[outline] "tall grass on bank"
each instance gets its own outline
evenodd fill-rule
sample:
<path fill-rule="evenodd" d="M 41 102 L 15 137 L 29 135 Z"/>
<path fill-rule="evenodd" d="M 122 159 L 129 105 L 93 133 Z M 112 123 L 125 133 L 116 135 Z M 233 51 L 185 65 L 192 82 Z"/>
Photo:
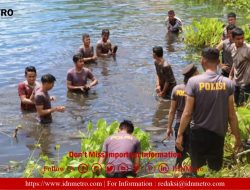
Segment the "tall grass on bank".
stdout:
<path fill-rule="evenodd" d="M 220 42 L 223 31 L 223 27 L 224 23 L 223 23 L 216 18 L 201 18 L 200 21 L 196 20 L 193 20 L 191 25 L 189 25 L 184 28 L 185 30 L 185 37 L 184 41 L 187 46 L 192 48 L 195 49 L 200 49 L 206 47 L 212 46 L 213 47 L 217 45 Z"/>
<path fill-rule="evenodd" d="M 188 50 L 199 50 L 205 47 L 215 47 L 220 43 L 222 36 L 224 23 L 223 23 L 216 18 L 206 18 L 202 17 L 199 21 L 197 20 L 193 20 L 191 25 L 189 25 L 184 28 L 185 32 L 185 37 L 184 41 L 186 45 Z M 244 30 L 245 41 L 249 43 L 250 43 L 250 26 L 246 24 L 242 26 L 243 32 Z"/>

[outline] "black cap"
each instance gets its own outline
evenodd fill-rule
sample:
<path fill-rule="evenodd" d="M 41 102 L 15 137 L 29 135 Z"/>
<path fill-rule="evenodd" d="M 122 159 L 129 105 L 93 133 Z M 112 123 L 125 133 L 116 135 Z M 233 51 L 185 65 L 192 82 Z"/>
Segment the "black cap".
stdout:
<path fill-rule="evenodd" d="M 191 76 L 197 71 L 197 67 L 193 64 L 191 64 L 187 65 L 182 71 L 182 74 L 186 77 L 190 77 Z"/>

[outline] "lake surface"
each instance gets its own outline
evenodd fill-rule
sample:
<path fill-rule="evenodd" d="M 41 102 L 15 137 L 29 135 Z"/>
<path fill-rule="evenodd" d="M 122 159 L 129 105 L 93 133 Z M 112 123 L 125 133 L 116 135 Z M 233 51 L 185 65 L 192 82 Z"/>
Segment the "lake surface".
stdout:
<path fill-rule="evenodd" d="M 80 140 L 75 138 L 80 130 L 84 131 L 88 121 L 95 123 L 98 119 L 103 118 L 109 123 L 115 120 L 129 119 L 143 129 L 166 127 L 169 101 L 163 101 L 156 97 L 154 92 L 156 75 L 152 57 L 152 46 L 159 45 L 165 47 L 164 56 L 172 66 L 178 83 L 182 82 L 181 69 L 189 63 L 184 59 L 186 55 L 183 42 L 183 36 L 166 36 L 166 30 L 164 24 L 164 20 L 169 9 L 174 9 L 178 17 L 182 18 L 185 24 L 189 24 L 193 18 L 202 16 L 211 17 L 219 17 L 225 21 L 227 11 L 223 5 L 214 4 L 210 1 L 205 4 L 196 5 L 200 1 L 189 1 L 185 3 L 181 1 L 157 0 L 130 0 L 126 1 L 110 0 L 91 0 L 87 1 L 81 0 L 42 0 L 38 1 L 28 0 L 15 1 L 0 1 L 0 7 L 14 10 L 14 15 L 10 17 L 1 17 L 0 24 L 1 29 L 0 34 L 0 106 L 0 177 L 21 176 L 25 162 L 38 140 L 42 147 L 34 152 L 37 157 L 42 152 L 52 157 L 56 154 L 54 144 L 61 144 L 60 154 L 80 150 Z M 72 57 L 81 44 L 81 33 L 89 33 L 91 37 L 91 42 L 94 47 L 100 36 L 103 28 L 109 28 L 111 33 L 110 38 L 113 44 L 117 44 L 119 47 L 116 59 L 106 59 L 98 60 L 98 64 L 88 66 L 99 81 L 98 85 L 92 90 L 88 96 L 69 94 L 66 88 L 66 76 L 67 70 L 73 67 Z M 49 93 L 58 99 L 53 105 L 65 105 L 67 110 L 63 113 L 53 113 L 54 123 L 48 128 L 41 128 L 36 120 L 36 114 L 23 114 L 20 110 L 20 103 L 17 91 L 17 84 L 24 80 L 24 67 L 32 65 L 37 68 L 39 82 L 42 74 L 51 73 L 56 77 L 55 87 Z M 160 142 L 165 136 L 165 132 L 151 132 L 155 151 L 174 151 L 173 141 L 168 141 L 164 147 Z M 21 163 L 20 167 L 16 170 L 9 169 L 8 166 L 11 159 Z M 18 139 L 11 138 L 17 125 L 23 126 L 18 132 Z"/>

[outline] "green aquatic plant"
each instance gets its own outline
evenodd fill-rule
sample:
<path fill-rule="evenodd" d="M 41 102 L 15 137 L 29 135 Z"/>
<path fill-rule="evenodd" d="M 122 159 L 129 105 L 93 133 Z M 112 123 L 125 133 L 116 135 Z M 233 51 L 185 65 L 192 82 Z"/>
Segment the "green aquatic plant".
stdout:
<path fill-rule="evenodd" d="M 243 11 L 250 13 L 250 7 L 249 0 L 223 0 L 226 5 L 230 7 L 238 10 Z"/>
<path fill-rule="evenodd" d="M 34 161 L 33 157 L 29 159 L 26 165 L 25 169 L 23 173 L 23 177 L 38 177 L 55 178 L 59 177 L 64 178 L 83 178 L 104 177 L 105 167 L 103 164 L 101 172 L 98 176 L 92 172 L 93 164 L 97 163 L 99 159 L 98 153 L 101 153 L 103 143 L 107 137 L 113 134 L 118 131 L 119 123 L 116 121 L 108 125 L 104 119 L 100 119 L 97 123 L 94 129 L 92 122 L 88 122 L 87 127 L 86 133 L 80 131 L 80 136 L 82 137 L 81 144 L 81 150 L 77 153 L 70 152 L 63 155 L 61 159 L 59 159 L 59 153 L 60 145 L 56 145 L 55 149 L 58 153 L 58 158 L 55 160 L 48 158 L 48 156 L 39 156 L 39 161 Z M 149 151 L 151 148 L 150 142 L 150 138 L 149 134 L 140 129 L 136 127 L 133 134 L 141 143 L 141 151 Z M 84 172 L 87 166 L 88 171 Z M 53 166 L 53 171 L 47 168 L 52 168 Z M 94 155 L 90 156 L 90 152 Z M 89 153 L 84 155 L 84 152 Z"/>
<path fill-rule="evenodd" d="M 242 28 L 244 32 L 244 37 L 246 42 L 249 43 L 250 43 L 250 25 L 246 24 L 247 25 L 242 26 Z"/>
<path fill-rule="evenodd" d="M 204 17 L 199 20 L 193 20 L 191 25 L 189 25 L 184 28 L 185 30 L 185 37 L 184 41 L 188 48 L 198 49 L 211 46 L 214 47 L 220 42 L 223 31 L 223 26 L 224 24 L 216 18 L 204 18 Z"/>
<path fill-rule="evenodd" d="M 237 109 L 237 115 L 239 123 L 239 127 L 240 131 L 241 139 L 247 141 L 249 139 L 250 131 L 250 109 L 249 109 L 245 107 L 241 107 Z"/>

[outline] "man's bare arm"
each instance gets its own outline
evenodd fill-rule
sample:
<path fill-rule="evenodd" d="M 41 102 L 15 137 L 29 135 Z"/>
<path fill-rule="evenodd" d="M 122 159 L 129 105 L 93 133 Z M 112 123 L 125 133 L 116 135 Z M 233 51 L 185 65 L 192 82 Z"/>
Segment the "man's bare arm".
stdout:
<path fill-rule="evenodd" d="M 234 136 L 236 141 L 235 144 L 235 148 L 240 148 L 242 146 L 241 142 L 239 129 L 238 124 L 238 122 L 236 114 L 234 107 L 234 102 L 233 95 L 231 95 L 228 100 L 228 112 L 229 122 L 232 133 Z"/>
<path fill-rule="evenodd" d="M 73 86 L 71 81 L 67 81 L 67 86 L 68 90 L 82 90 L 83 91 L 85 86 Z"/>
<path fill-rule="evenodd" d="M 107 53 L 108 54 L 104 54 L 103 55 L 102 50 L 101 44 L 97 44 L 96 49 L 96 56 L 99 57 L 108 57 L 111 55 Z"/>
<path fill-rule="evenodd" d="M 167 92 L 169 88 L 169 83 L 167 82 L 165 82 L 162 92 L 162 93 L 164 96 Z"/>
<path fill-rule="evenodd" d="M 181 118 L 180 126 L 178 132 L 177 138 L 176 141 L 176 145 L 178 149 L 182 151 L 183 149 L 182 144 L 183 134 L 186 128 L 190 122 L 191 120 L 194 107 L 194 101 L 195 101 L 194 97 L 189 96 L 187 95 L 184 111 Z"/>
<path fill-rule="evenodd" d="M 42 109 L 45 107 L 42 105 L 38 105 L 40 106 L 36 106 L 36 109 L 39 116 L 44 116 L 52 113 L 56 111 L 59 112 L 64 112 L 65 108 L 64 106 L 59 106 L 48 109 L 44 109 L 46 110 Z"/>
<path fill-rule="evenodd" d="M 171 100 L 171 104 L 170 109 L 168 116 L 168 120 L 167 131 L 167 135 L 166 133 L 167 138 L 169 138 L 171 134 L 172 136 L 173 134 L 173 132 L 172 127 L 175 115 L 177 108 L 177 102 L 175 100 Z"/>
<path fill-rule="evenodd" d="M 31 96 L 30 98 L 26 98 L 26 95 L 21 95 L 20 98 L 21 102 L 25 104 L 34 105 L 34 102 L 31 100 Z M 32 97 L 33 97 L 33 96 L 32 95 Z"/>
<path fill-rule="evenodd" d="M 94 86 L 98 84 L 98 80 L 94 77 L 91 79 L 92 81 L 89 85 L 90 89 L 93 85 Z"/>
<path fill-rule="evenodd" d="M 138 173 L 140 168 L 140 154 L 136 155 L 136 156 L 134 160 L 134 169 L 136 173 Z"/>
<path fill-rule="evenodd" d="M 217 48 L 220 52 L 223 48 L 223 41 L 222 41 L 216 46 L 216 50 Z"/>
<path fill-rule="evenodd" d="M 229 77 L 230 80 L 232 80 L 234 76 L 234 63 L 233 65 L 230 72 Z"/>

